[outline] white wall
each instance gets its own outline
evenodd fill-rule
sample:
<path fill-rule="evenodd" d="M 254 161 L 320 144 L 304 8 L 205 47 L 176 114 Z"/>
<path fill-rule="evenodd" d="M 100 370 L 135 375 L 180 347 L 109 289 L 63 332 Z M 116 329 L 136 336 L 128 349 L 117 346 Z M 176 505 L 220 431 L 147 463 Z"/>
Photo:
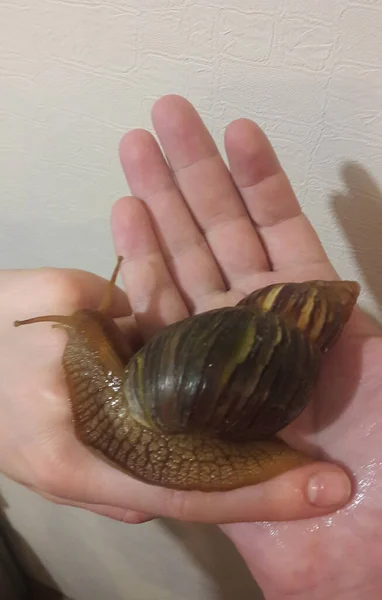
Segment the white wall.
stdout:
<path fill-rule="evenodd" d="M 149 114 L 153 101 L 166 92 L 185 94 L 200 110 L 220 145 L 225 123 L 241 115 L 258 120 L 275 145 L 307 213 L 317 228 L 328 252 L 343 277 L 356 277 L 363 286 L 363 305 L 381 318 L 382 284 L 382 201 L 381 197 L 382 167 L 382 1 L 374 0 L 189 0 L 0 0 L 0 167 L 1 183 L 0 268 L 52 265 L 86 268 L 108 277 L 114 261 L 109 228 L 110 203 L 128 191 L 118 163 L 117 147 L 122 133 L 132 127 L 150 127 Z M 131 529 L 90 515 L 50 506 L 2 479 L 2 490 L 10 505 L 9 516 L 66 593 L 79 600 L 157 599 L 156 584 L 162 585 L 161 598 L 233 598 L 216 577 L 219 568 L 211 556 L 218 551 L 222 566 L 230 551 L 223 552 L 208 528 L 185 528 L 184 540 L 158 523 Z M 244 579 L 239 562 L 234 569 L 238 587 Z M 193 552 L 187 551 L 187 536 L 193 536 Z M 249 587 L 239 593 L 240 598 L 252 597 Z"/>

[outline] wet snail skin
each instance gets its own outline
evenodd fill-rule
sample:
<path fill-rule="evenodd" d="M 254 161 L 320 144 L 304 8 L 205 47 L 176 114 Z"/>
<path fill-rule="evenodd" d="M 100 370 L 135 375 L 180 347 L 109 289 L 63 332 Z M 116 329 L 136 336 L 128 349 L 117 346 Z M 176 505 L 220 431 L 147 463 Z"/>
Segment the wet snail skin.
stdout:
<path fill-rule="evenodd" d="M 354 281 L 312 281 L 269 285 L 248 295 L 236 306 L 212 310 L 190 317 L 166 327 L 156 334 L 135 353 L 108 312 L 121 261 L 120 256 L 98 310 L 81 309 L 70 315 L 48 315 L 14 322 L 16 326 L 47 321 L 65 329 L 68 338 L 63 357 L 63 365 L 76 434 L 80 440 L 124 472 L 146 483 L 177 489 L 211 491 L 229 490 L 261 482 L 309 461 L 308 457 L 278 439 L 276 434 L 295 419 L 309 403 L 319 374 L 322 357 L 336 342 L 352 313 L 360 292 L 360 285 Z"/>

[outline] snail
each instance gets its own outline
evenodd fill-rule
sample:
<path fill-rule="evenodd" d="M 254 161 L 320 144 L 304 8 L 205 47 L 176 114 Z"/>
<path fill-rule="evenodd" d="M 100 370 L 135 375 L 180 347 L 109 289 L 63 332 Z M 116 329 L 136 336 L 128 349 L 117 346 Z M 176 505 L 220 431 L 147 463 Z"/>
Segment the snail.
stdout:
<path fill-rule="evenodd" d="M 310 401 L 318 378 L 323 355 L 334 345 L 351 316 L 361 289 L 356 281 L 325 281 L 315 280 L 298 283 L 271 284 L 248 295 L 235 306 L 211 310 L 169 325 L 157 333 L 134 354 L 123 334 L 108 313 L 121 261 L 120 256 L 98 310 L 82 309 L 69 316 L 61 315 L 42 316 L 14 322 L 15 326 L 46 321 L 65 329 L 68 337 L 63 356 L 63 365 L 76 435 L 83 443 L 115 467 L 146 483 L 176 489 L 210 491 L 228 490 L 259 483 L 309 461 L 307 456 L 291 447 L 277 437 L 278 432 L 297 418 Z"/>

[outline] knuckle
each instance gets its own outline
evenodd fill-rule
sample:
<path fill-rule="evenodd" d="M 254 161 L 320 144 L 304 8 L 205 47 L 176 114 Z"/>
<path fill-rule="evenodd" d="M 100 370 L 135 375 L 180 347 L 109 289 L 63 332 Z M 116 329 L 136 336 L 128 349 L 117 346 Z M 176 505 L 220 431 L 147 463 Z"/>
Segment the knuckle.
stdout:
<path fill-rule="evenodd" d="M 63 489 L 65 485 L 65 481 L 67 480 L 65 471 L 64 462 L 57 452 L 49 455 L 49 456 L 39 457 L 34 466 L 34 471 L 35 487 L 49 495 L 58 497 L 62 495 Z"/>
<path fill-rule="evenodd" d="M 45 291 L 45 297 L 48 298 L 50 303 L 58 309 L 61 307 L 71 307 L 76 308 L 80 305 L 81 299 L 81 291 L 78 283 L 78 279 L 70 270 L 51 267 L 43 267 L 40 271 L 40 285 L 42 285 Z"/>
<path fill-rule="evenodd" d="M 167 503 L 168 514 L 173 518 L 180 521 L 187 521 L 192 520 L 193 516 L 192 505 L 191 499 L 189 493 L 183 491 L 177 490 L 169 490 L 169 493 Z"/>

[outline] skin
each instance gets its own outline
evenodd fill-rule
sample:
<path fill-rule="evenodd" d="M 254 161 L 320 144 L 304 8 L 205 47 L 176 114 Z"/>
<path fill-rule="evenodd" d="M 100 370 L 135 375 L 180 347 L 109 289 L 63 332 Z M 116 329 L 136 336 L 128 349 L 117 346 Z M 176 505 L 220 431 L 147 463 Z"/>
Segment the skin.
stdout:
<path fill-rule="evenodd" d="M 336 347 L 327 356 L 314 402 L 281 436 L 290 443 L 345 467 L 317 461 L 256 486 L 218 493 L 182 492 L 148 486 L 124 475 L 92 454 L 75 439 L 60 364 L 66 334 L 45 324 L 14 330 L 12 321 L 45 313 L 68 314 L 81 307 L 95 308 L 99 303 L 106 282 L 91 274 L 71 270 L 45 269 L 33 271 L 5 271 L 0 274 L 0 329 L 0 445 L 1 469 L 6 475 L 55 502 L 76 506 L 133 524 L 158 516 L 218 523 L 235 544 L 268 599 L 379 598 L 381 594 L 382 475 L 379 457 L 382 391 L 382 331 L 357 309 Z M 132 341 L 139 335 L 148 339 L 158 328 L 196 312 L 237 303 L 247 292 L 272 282 L 338 278 L 311 225 L 305 217 L 270 144 L 258 125 L 244 118 L 229 124 L 224 137 L 230 172 L 194 108 L 179 96 L 166 96 L 153 105 L 153 125 L 171 169 L 151 134 L 143 130 L 130 131 L 121 141 L 120 158 L 132 195 L 121 199 L 113 206 L 112 227 L 116 251 L 124 257 L 121 273 L 129 304 L 122 292 L 114 296 L 112 312 Z M 350 473 L 353 485 L 350 500 L 345 485 L 341 501 L 328 503 L 329 493 L 341 490 L 333 476 Z M 306 486 L 311 475 L 321 475 L 316 504 L 310 503 Z M 131 308 L 136 318 L 125 318 Z M 18 377 L 23 364 L 23 378 Z"/>

